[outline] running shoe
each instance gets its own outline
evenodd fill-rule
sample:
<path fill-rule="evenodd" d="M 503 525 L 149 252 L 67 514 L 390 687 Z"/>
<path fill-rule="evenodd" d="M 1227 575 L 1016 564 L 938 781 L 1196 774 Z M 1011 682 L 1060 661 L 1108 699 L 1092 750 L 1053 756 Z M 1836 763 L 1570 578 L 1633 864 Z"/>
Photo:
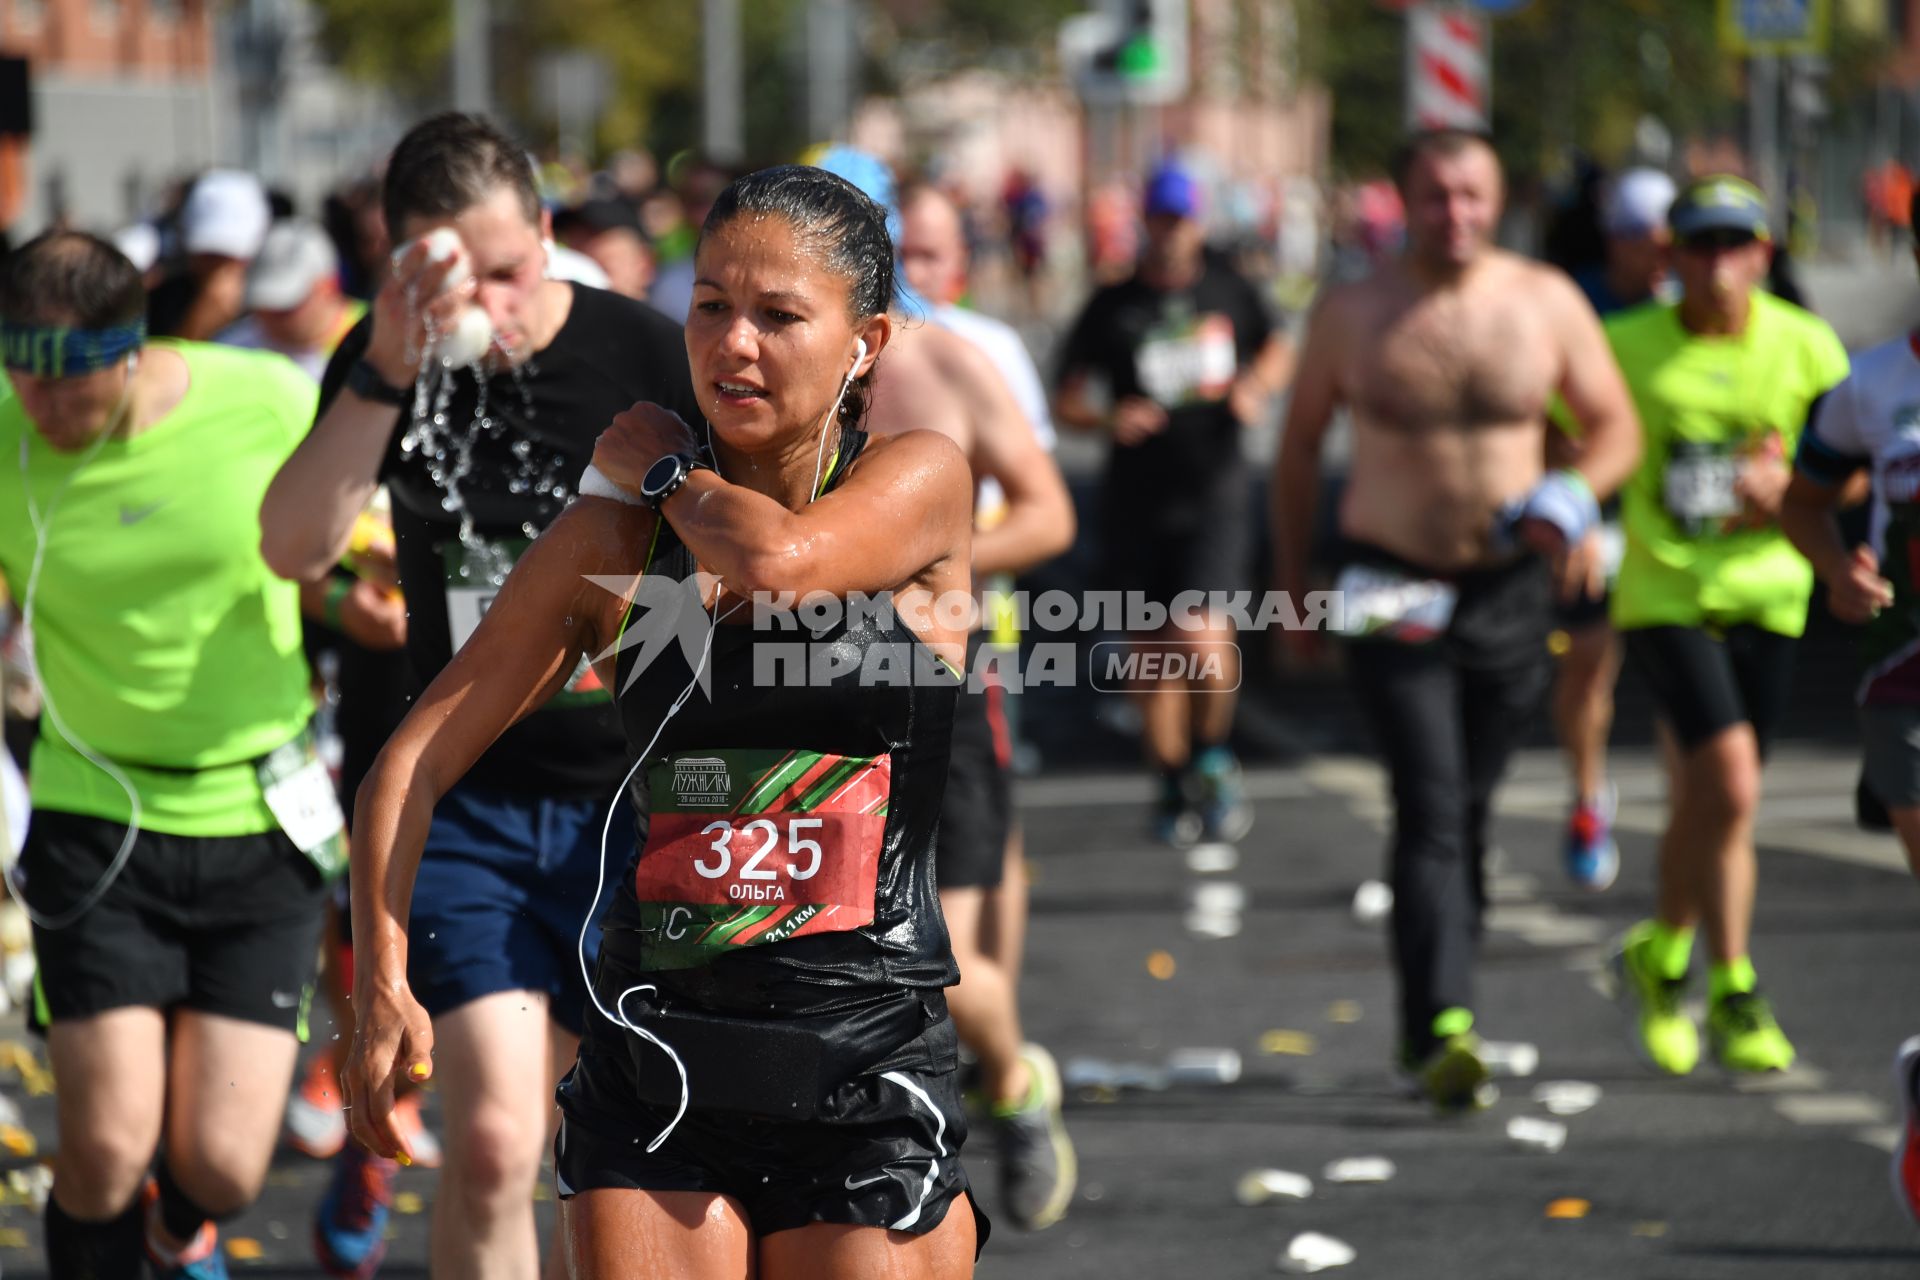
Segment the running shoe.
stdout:
<path fill-rule="evenodd" d="M 314 1057 L 298 1089 L 288 1099 L 285 1120 L 290 1145 L 302 1154 L 317 1160 L 329 1160 L 339 1153 L 346 1141 L 347 1125 L 331 1055 L 323 1052 Z"/>
<path fill-rule="evenodd" d="M 404 1094 L 395 1102 L 393 1115 L 395 1128 L 406 1142 L 415 1166 L 427 1169 L 439 1169 L 444 1156 L 438 1138 L 426 1124 L 422 1115 L 423 1093 L 417 1089 Z"/>
<path fill-rule="evenodd" d="M 1185 849 L 1198 842 L 1204 830 L 1203 820 L 1190 795 L 1190 781 L 1185 773 L 1163 775 L 1161 797 L 1155 813 L 1154 826 L 1156 838 L 1175 848 Z"/>
<path fill-rule="evenodd" d="M 1204 750 L 1195 760 L 1193 771 L 1199 796 L 1203 840 L 1236 842 L 1247 834 L 1253 822 L 1253 810 L 1246 800 L 1242 770 L 1232 751 L 1222 745 Z"/>
<path fill-rule="evenodd" d="M 142 1195 L 146 1215 L 144 1237 L 145 1249 L 155 1280 L 229 1280 L 229 1272 L 220 1246 L 217 1226 L 211 1221 L 204 1222 L 187 1249 L 175 1250 L 162 1241 L 159 1217 L 159 1189 L 155 1180 L 150 1177 L 143 1186 Z"/>
<path fill-rule="evenodd" d="M 1565 859 L 1568 878 L 1578 887 L 1593 892 L 1604 891 L 1614 883 L 1619 869 L 1619 853 L 1612 830 L 1618 794 L 1610 782 L 1596 802 L 1580 801 L 1569 816 L 1565 845 Z"/>
<path fill-rule="evenodd" d="M 1905 1040 L 1898 1050 L 1895 1063 L 1896 1090 L 1905 1118 L 1900 1141 L 1893 1155 L 1891 1174 L 1896 1199 L 1916 1223 L 1920 1225 L 1920 1035 Z"/>
<path fill-rule="evenodd" d="M 1076 1184 L 1078 1164 L 1062 1118 L 1063 1089 L 1058 1069 L 1051 1055 L 1039 1045 L 1026 1044 L 1020 1052 L 1032 1075 L 1027 1097 L 1018 1109 L 994 1116 L 999 1146 L 1002 1203 L 1013 1222 L 1023 1230 L 1036 1231 L 1052 1225 L 1066 1215 Z"/>
<path fill-rule="evenodd" d="M 1757 991 L 1730 994 L 1710 1004 L 1707 1019 L 1708 1038 L 1712 1052 L 1726 1070 L 1738 1072 L 1784 1071 L 1793 1064 L 1796 1052 L 1779 1027 L 1767 999 Z"/>
<path fill-rule="evenodd" d="M 1686 979 L 1666 979 L 1652 962 L 1649 952 L 1652 922 L 1643 922 L 1629 931 L 1611 960 L 1617 997 L 1633 1016 L 1635 1045 L 1645 1062 L 1669 1074 L 1688 1075 L 1696 1068 L 1700 1053 L 1698 1029 L 1682 1005 Z"/>
<path fill-rule="evenodd" d="M 1498 1090 L 1491 1080 L 1491 1072 L 1483 1056 L 1480 1038 L 1474 1032 L 1466 1031 L 1443 1037 L 1424 1058 L 1416 1061 L 1409 1052 L 1402 1050 L 1401 1074 L 1411 1096 L 1424 1097 L 1440 1112 L 1453 1113 L 1485 1109 L 1498 1099 Z"/>
<path fill-rule="evenodd" d="M 386 1226 L 390 1216 L 397 1162 L 373 1155 L 356 1144 L 348 1144 L 334 1162 L 332 1180 L 316 1214 L 313 1240 L 316 1259 L 327 1275 L 345 1280 L 370 1280 L 376 1274 L 386 1252 Z"/>

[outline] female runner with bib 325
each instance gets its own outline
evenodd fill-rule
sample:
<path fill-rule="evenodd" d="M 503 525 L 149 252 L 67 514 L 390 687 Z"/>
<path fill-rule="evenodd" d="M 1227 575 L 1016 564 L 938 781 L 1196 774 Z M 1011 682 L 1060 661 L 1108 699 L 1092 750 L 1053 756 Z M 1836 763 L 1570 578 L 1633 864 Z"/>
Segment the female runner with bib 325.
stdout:
<path fill-rule="evenodd" d="M 432 804 L 507 725 L 537 706 L 588 654 L 618 696 L 650 832 L 609 907 L 580 1060 L 562 1085 L 555 1171 L 570 1269 L 576 1278 L 968 1277 L 986 1232 L 957 1156 L 966 1133 L 943 989 L 957 979 L 933 881 L 933 845 L 966 619 L 932 606 L 968 592 L 972 479 L 958 448 L 931 431 L 870 439 L 858 429 L 868 373 L 888 340 L 894 257 L 882 211 L 848 183 L 819 169 L 789 165 L 740 178 L 719 198 L 703 229 L 686 338 L 694 385 L 711 421 L 706 450 L 671 412 L 643 403 L 617 418 L 594 456 L 604 479 L 642 504 L 583 498 L 521 560 L 477 632 L 396 731 L 359 795 L 353 884 L 359 1023 L 345 1085 L 355 1137 L 383 1155 L 399 1150 L 390 1110 L 399 1073 L 427 1074 L 431 1026 L 405 984 L 408 905 Z M 792 669 L 755 660 L 754 593 L 891 597 L 894 610 L 849 609 L 825 632 L 759 632 L 790 651 L 799 639 L 817 660 Z"/>

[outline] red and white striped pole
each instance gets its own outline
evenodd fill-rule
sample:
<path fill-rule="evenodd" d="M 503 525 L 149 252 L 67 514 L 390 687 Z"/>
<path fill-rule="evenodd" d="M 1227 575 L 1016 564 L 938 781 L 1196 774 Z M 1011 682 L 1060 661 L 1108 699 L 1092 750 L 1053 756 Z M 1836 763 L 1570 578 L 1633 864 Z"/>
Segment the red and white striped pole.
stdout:
<path fill-rule="evenodd" d="M 1452 127 L 1485 130 L 1490 117 L 1490 66 L 1488 22 L 1480 10 L 1457 4 L 1415 3 L 1407 7 L 1407 123 L 1412 130 Z"/>

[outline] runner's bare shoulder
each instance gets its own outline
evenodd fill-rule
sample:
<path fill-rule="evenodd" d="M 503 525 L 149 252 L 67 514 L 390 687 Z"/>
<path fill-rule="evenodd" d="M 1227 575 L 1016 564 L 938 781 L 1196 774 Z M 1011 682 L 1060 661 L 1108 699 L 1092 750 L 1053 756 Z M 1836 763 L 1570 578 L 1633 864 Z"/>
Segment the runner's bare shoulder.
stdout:
<path fill-rule="evenodd" d="M 1515 297 L 1527 299 L 1554 315 L 1564 315 L 1569 307 L 1588 308 L 1585 298 L 1569 274 L 1557 266 L 1503 250 L 1495 261 L 1504 274 L 1500 282 L 1503 291 Z"/>

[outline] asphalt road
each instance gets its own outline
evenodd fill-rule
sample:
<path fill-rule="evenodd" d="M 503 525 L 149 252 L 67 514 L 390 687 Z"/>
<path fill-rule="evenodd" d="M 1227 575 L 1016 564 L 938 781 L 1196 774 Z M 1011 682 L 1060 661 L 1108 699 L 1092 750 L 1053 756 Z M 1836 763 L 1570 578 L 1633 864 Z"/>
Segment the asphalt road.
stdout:
<path fill-rule="evenodd" d="M 1920 1026 L 1912 976 L 1920 962 L 1920 897 L 1889 841 L 1850 829 L 1852 760 L 1842 747 L 1789 743 L 1771 767 L 1755 957 L 1803 1060 L 1794 1073 L 1762 1082 L 1730 1082 L 1709 1066 L 1688 1081 L 1656 1077 L 1637 1063 L 1613 1010 L 1592 985 L 1607 940 L 1649 908 L 1651 838 L 1660 821 L 1660 787 L 1643 751 L 1619 757 L 1625 873 L 1612 892 L 1594 898 L 1565 887 L 1555 851 L 1564 786 L 1549 752 L 1524 756 L 1504 795 L 1498 836 L 1505 856 L 1481 963 L 1480 1022 L 1487 1036 L 1536 1045 L 1540 1064 L 1531 1079 L 1508 1079 L 1496 1108 L 1470 1120 L 1439 1120 L 1395 1091 L 1390 1075 L 1392 985 L 1380 926 L 1356 924 L 1348 909 L 1355 884 L 1379 869 L 1384 811 L 1376 770 L 1357 756 L 1329 755 L 1254 771 L 1259 820 L 1232 870 L 1200 873 L 1144 836 L 1146 786 L 1128 770 L 1041 778 L 1022 788 L 1035 872 L 1033 928 L 1024 992 L 1028 1027 L 1077 1078 L 1150 1078 L 1180 1049 L 1232 1049 L 1243 1066 L 1233 1083 L 1073 1089 L 1068 1116 L 1081 1159 L 1080 1189 L 1067 1220 L 1037 1236 L 997 1230 L 979 1274 L 1008 1279 L 1263 1275 L 1296 1233 L 1320 1231 L 1354 1247 L 1353 1278 L 1908 1277 L 1920 1270 L 1920 1236 L 1889 1199 L 1886 1168 L 1895 1120 L 1887 1069 L 1894 1044 Z M 228 1228 L 236 1274 L 311 1277 L 307 1219 L 323 1185 L 324 1167 L 283 1152 L 262 1203 Z M 1558 1155 L 1523 1151 L 1505 1137 L 1511 1117 L 1545 1115 L 1531 1091 L 1553 1079 L 1599 1085 L 1600 1103 L 1574 1118 Z M 387 1276 L 423 1276 L 430 1173 L 406 1171 Z M 1235 1182 L 1256 1167 L 1303 1172 L 1317 1183 L 1310 1200 L 1250 1208 L 1235 1203 Z M 0 1206 L 0 1274 L 44 1276 L 31 1213 Z M 1246 895 L 1234 937 L 1196 935 L 1186 917 L 1196 892 L 1232 898 L 1231 883 Z M 1332 1185 L 1320 1176 L 1331 1160 L 1384 1155 L 1397 1170 L 1386 1184 Z M 992 1142 L 978 1129 L 967 1158 L 989 1214 L 997 1201 Z M 31 1130 L 52 1145 L 50 1098 L 25 1098 Z"/>
<path fill-rule="evenodd" d="M 1047 773 L 1021 787 L 1036 886 L 1024 999 L 1027 1027 L 1078 1079 L 1154 1079 L 1179 1050 L 1232 1050 L 1242 1067 L 1232 1083 L 1074 1088 L 1067 1117 L 1081 1156 L 1080 1189 L 1067 1220 L 1037 1236 L 997 1230 L 978 1274 L 1009 1279 L 1267 1275 L 1293 1236 L 1318 1231 L 1349 1243 L 1358 1256 L 1338 1274 L 1351 1277 L 1600 1280 L 1870 1278 L 1920 1275 L 1920 1232 L 1892 1204 L 1886 1170 L 1897 1119 L 1887 1072 L 1894 1045 L 1920 1028 L 1920 896 L 1890 839 L 1854 831 L 1846 640 L 1818 626 L 1803 650 L 1791 734 L 1769 769 L 1755 958 L 1802 1063 L 1786 1077 L 1731 1082 L 1708 1065 L 1687 1081 L 1656 1076 L 1640 1065 L 1595 979 L 1609 940 L 1651 908 L 1652 841 L 1661 824 L 1661 787 L 1646 750 L 1644 698 L 1623 684 L 1618 776 L 1625 872 L 1610 893 L 1590 897 L 1567 888 L 1557 858 L 1566 783 L 1550 750 L 1528 752 L 1503 793 L 1498 838 L 1505 855 L 1482 953 L 1479 1022 L 1487 1036 L 1537 1047 L 1535 1075 L 1506 1081 L 1497 1107 L 1473 1119 L 1440 1121 L 1396 1092 L 1390 1074 L 1393 988 L 1381 926 L 1356 924 L 1348 908 L 1355 886 L 1381 868 L 1385 804 L 1337 682 L 1267 679 L 1252 653 L 1242 735 L 1259 818 L 1230 870 L 1198 871 L 1145 836 L 1149 785 L 1126 764 L 1133 753 L 1114 703 L 1083 692 L 1029 697 L 1030 734 L 1067 773 Z M 260 1203 L 226 1230 L 235 1274 L 311 1278 L 310 1215 L 324 1185 L 325 1167 L 283 1151 Z M 1855 346 L 1897 329 L 1915 309 L 1904 264 L 1812 275 L 1814 299 Z M 1505 1136 L 1509 1119 L 1543 1115 L 1534 1087 L 1558 1079 L 1598 1085 L 1599 1104 L 1570 1119 L 1558 1154 L 1521 1150 Z M 404 1171 L 386 1276 L 424 1276 L 432 1173 Z M 0 1275 L 43 1278 L 36 1214 L 0 1184 Z M 6 1048 L 27 1042 L 16 1018 L 0 1021 L 0 1094 L 19 1103 L 42 1151 L 54 1143 L 52 1099 L 27 1094 Z M 1317 1184 L 1311 1199 L 1249 1208 L 1235 1203 L 1235 1182 L 1259 1167 L 1305 1173 Z M 1195 933 L 1187 916 L 1196 897 L 1246 899 L 1232 937 Z M 1385 1184 L 1331 1184 L 1320 1175 L 1331 1160 L 1383 1155 L 1396 1169 Z M 991 1135 L 977 1129 L 967 1159 L 989 1214 L 997 1201 Z M 1097 460 L 1069 454 L 1084 489 Z M 0 1151 L 0 1168 L 31 1163 Z"/>

